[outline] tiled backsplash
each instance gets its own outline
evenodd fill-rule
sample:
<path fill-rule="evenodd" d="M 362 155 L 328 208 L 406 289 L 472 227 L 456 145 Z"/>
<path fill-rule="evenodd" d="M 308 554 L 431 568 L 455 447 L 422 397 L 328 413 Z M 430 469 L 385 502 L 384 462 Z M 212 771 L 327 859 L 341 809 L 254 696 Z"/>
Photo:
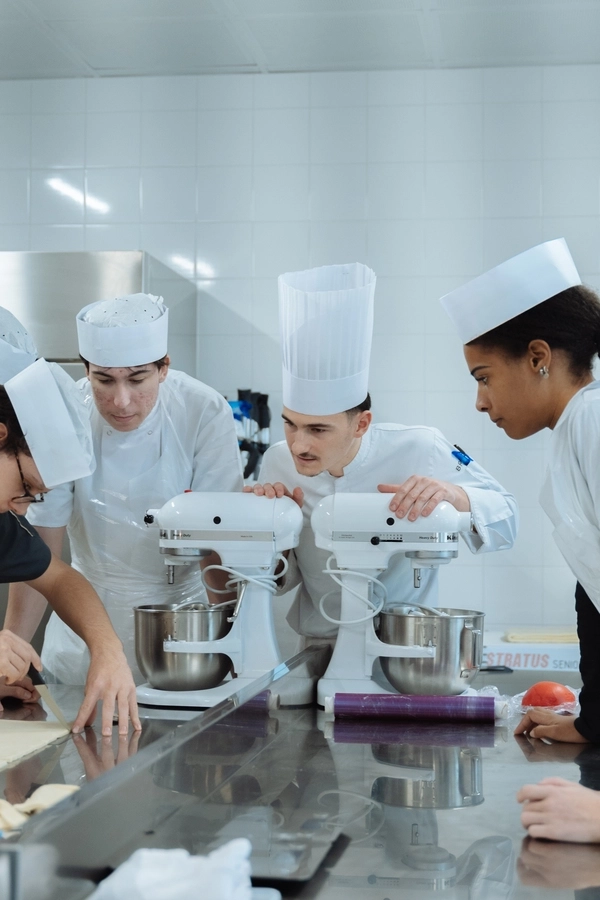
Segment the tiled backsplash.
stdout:
<path fill-rule="evenodd" d="M 552 542 L 550 528 L 536 501 L 546 459 L 547 434 L 515 444 L 474 409 L 475 391 L 456 338 L 438 303 L 439 296 L 489 267 L 542 240 L 565 235 L 585 282 L 600 285 L 600 66 L 546 68 L 146 78 L 0 82 L 0 249 L 68 250 L 145 249 L 199 284 L 199 377 L 232 397 L 238 387 L 251 386 L 271 394 L 275 437 L 281 437 L 276 276 L 284 271 L 333 262 L 364 261 L 378 274 L 371 388 L 376 419 L 436 425 L 485 465 L 517 496 L 523 513 L 518 545 L 510 552 L 473 559 L 466 551 L 441 573 L 442 598 L 447 604 L 484 609 L 490 624 L 573 622 L 573 579 Z M 87 209 L 76 199 L 88 193 Z"/>

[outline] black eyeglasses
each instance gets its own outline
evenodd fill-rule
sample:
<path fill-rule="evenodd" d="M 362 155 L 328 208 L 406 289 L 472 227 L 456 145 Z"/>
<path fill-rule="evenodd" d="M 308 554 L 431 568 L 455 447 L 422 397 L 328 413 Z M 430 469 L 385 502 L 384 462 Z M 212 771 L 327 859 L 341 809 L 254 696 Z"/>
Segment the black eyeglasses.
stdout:
<path fill-rule="evenodd" d="M 44 503 L 44 497 L 43 493 L 32 494 L 29 490 L 29 487 L 24 478 L 18 455 L 16 452 L 15 456 L 24 492 L 24 494 L 14 498 L 15 501 L 25 500 L 31 503 Z"/>

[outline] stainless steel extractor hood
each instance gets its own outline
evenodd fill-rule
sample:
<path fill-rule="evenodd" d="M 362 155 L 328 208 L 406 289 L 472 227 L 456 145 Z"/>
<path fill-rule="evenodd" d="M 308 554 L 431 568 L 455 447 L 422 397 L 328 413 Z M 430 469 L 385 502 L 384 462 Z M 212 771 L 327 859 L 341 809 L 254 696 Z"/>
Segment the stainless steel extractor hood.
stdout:
<path fill-rule="evenodd" d="M 1 304 L 10 310 L 29 330 L 42 357 L 59 362 L 76 378 L 81 375 L 76 336 L 75 315 L 84 306 L 95 301 L 123 294 L 143 291 L 163 296 L 169 311 L 169 351 L 173 367 L 196 377 L 196 286 L 144 251 L 65 252 L 11 251 L 0 253 Z"/>

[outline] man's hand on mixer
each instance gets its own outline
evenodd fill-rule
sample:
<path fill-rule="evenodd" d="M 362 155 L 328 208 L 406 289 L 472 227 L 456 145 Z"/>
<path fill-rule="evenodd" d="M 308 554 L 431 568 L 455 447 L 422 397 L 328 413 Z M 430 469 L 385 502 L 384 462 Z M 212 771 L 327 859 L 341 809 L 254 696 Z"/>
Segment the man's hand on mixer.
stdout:
<path fill-rule="evenodd" d="M 389 506 L 390 510 L 399 518 L 407 517 L 409 521 L 414 521 L 420 516 L 428 516 L 441 501 L 449 501 L 458 511 L 469 512 L 471 508 L 468 496 L 460 486 L 424 476 L 414 475 L 401 484 L 378 484 L 378 490 L 383 493 L 390 493 L 394 494 Z"/>
<path fill-rule="evenodd" d="M 258 496 L 264 496 L 270 499 L 280 498 L 285 496 L 294 500 L 301 509 L 304 498 L 304 493 L 301 488 L 297 487 L 290 492 L 286 486 L 282 482 L 277 482 L 273 484 L 269 483 L 262 484 L 248 485 L 244 486 L 243 491 L 247 493 L 253 493 Z"/>

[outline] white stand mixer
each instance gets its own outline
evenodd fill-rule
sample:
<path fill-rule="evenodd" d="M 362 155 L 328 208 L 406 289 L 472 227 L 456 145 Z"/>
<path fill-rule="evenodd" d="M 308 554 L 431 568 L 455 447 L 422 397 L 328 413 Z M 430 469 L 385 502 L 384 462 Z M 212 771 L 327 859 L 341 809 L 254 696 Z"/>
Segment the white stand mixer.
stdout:
<path fill-rule="evenodd" d="M 439 566 L 458 556 L 458 535 L 471 529 L 471 513 L 457 511 L 449 502 L 441 502 L 429 516 L 412 521 L 397 518 L 389 511 L 389 494 L 339 493 L 324 498 L 313 510 L 311 521 L 317 547 L 328 550 L 335 556 L 338 568 L 330 571 L 335 581 L 341 585 L 341 610 L 339 630 L 333 654 L 325 674 L 318 682 L 318 704 L 330 713 L 335 693 L 364 694 L 397 693 L 373 681 L 373 665 L 378 657 L 395 657 L 432 658 L 436 653 L 436 647 L 406 646 L 381 642 L 375 633 L 373 619 L 383 605 L 383 599 L 378 607 L 371 598 L 373 584 L 380 584 L 376 576 L 387 568 L 391 557 L 398 552 L 411 558 L 415 587 L 419 585 L 421 568 Z"/>
<path fill-rule="evenodd" d="M 249 493 L 228 493 L 186 492 L 171 499 L 160 509 L 148 510 L 145 521 L 160 528 L 160 550 L 167 568 L 169 583 L 173 583 L 177 566 L 197 564 L 212 550 L 220 556 L 222 566 L 230 571 L 241 587 L 231 618 L 233 623 L 230 631 L 222 638 L 206 641 L 165 640 L 162 647 L 166 653 L 226 654 L 231 660 L 235 676 L 214 687 L 198 691 L 169 691 L 154 689 L 148 683 L 137 688 L 137 697 L 141 704 L 153 706 L 208 708 L 215 705 L 281 664 L 282 660 L 275 633 L 272 609 L 272 595 L 275 589 L 275 571 L 283 552 L 297 546 L 303 523 L 302 512 L 295 502 L 286 497 L 269 499 Z M 287 704 L 306 705 L 312 702 L 313 684 L 310 679 L 295 679 L 297 692 L 294 697 L 286 697 Z"/>

